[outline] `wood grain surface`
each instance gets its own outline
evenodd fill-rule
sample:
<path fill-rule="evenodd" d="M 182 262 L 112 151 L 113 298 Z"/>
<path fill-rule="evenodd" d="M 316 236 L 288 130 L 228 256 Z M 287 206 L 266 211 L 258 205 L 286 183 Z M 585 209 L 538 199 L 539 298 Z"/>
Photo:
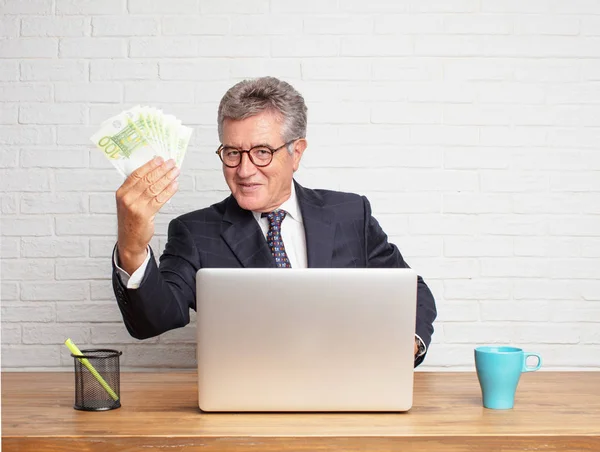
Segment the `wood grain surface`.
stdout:
<path fill-rule="evenodd" d="M 442 450 L 455 452 L 536 450 L 541 451 L 600 451 L 600 372 L 540 372 L 524 374 L 519 385 L 514 409 L 502 411 L 482 408 L 479 385 L 475 373 L 415 373 L 414 406 L 408 413 L 273 413 L 219 414 L 203 413 L 197 407 L 196 373 L 122 373 L 121 378 L 121 409 L 104 412 L 85 412 L 74 410 L 74 379 L 72 373 L 4 373 L 2 377 L 2 451 L 55 451 L 59 452 L 164 450 L 173 451 L 310 451 L 333 450 L 405 451 Z"/>

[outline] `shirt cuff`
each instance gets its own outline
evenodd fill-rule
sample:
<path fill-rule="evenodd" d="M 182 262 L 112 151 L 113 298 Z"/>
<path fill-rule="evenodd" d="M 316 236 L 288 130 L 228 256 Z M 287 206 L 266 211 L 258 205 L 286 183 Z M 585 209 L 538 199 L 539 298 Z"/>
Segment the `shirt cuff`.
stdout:
<path fill-rule="evenodd" d="M 421 339 L 419 335 L 415 334 L 415 336 L 416 338 L 423 347 L 423 350 L 414 357 L 417 358 L 418 358 L 426 354 L 427 350 L 427 347 L 423 340 Z M 419 348 L 421 348 L 420 346 Z"/>
<path fill-rule="evenodd" d="M 124 270 L 119 266 L 117 247 L 116 246 L 113 255 L 113 260 L 118 274 L 120 278 L 122 283 L 129 289 L 135 289 L 139 288 L 149 261 L 151 255 L 149 247 L 147 247 L 147 255 L 144 261 L 136 271 L 131 275 L 130 275 Z"/>

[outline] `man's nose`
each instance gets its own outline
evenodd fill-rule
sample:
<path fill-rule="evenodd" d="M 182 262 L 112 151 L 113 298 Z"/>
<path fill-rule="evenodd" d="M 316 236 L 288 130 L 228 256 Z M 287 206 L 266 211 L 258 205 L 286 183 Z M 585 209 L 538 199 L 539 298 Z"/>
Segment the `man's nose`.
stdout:
<path fill-rule="evenodd" d="M 251 161 L 248 153 L 245 152 L 241 154 L 241 160 L 240 164 L 237 169 L 238 169 L 238 175 L 243 178 L 247 177 L 251 175 L 256 171 L 256 167 Z"/>

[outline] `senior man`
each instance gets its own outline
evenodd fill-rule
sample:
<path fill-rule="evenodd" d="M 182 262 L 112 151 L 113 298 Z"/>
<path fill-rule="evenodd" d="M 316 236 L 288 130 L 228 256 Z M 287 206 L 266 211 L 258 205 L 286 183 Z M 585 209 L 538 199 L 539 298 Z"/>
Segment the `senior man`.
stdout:
<path fill-rule="evenodd" d="M 170 222 L 166 247 L 157 268 L 149 243 L 154 233 L 154 216 L 176 192 L 178 171 L 172 160 L 155 159 L 133 172 L 116 192 L 118 224 L 118 239 L 113 258 L 113 287 L 126 327 L 132 336 L 143 340 L 189 323 L 189 309 L 195 309 L 195 275 L 202 267 L 274 267 L 289 268 L 408 267 L 396 246 L 387 241 L 387 237 L 373 216 L 367 198 L 354 194 L 301 187 L 293 178 L 306 148 L 307 109 L 302 96 L 289 84 L 271 76 L 239 82 L 227 91 L 220 103 L 218 111 L 218 132 L 221 143 L 217 151 L 231 195 L 222 201 L 209 207 L 182 215 Z M 415 353 L 415 366 L 422 363 L 431 339 L 436 311 L 434 298 L 422 278 L 418 277 Z"/>

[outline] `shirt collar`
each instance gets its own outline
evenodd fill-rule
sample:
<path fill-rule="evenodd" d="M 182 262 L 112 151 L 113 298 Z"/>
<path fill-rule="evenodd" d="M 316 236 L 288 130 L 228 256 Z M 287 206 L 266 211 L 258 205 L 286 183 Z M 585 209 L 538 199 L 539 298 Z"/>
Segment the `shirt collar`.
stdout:
<path fill-rule="evenodd" d="M 291 194 L 288 200 L 281 204 L 277 209 L 282 209 L 286 211 L 288 216 L 298 222 L 303 223 L 301 212 L 299 207 L 295 187 L 295 185 L 292 180 L 291 190 Z M 261 217 L 261 212 L 251 211 L 256 221 L 260 221 Z"/>

